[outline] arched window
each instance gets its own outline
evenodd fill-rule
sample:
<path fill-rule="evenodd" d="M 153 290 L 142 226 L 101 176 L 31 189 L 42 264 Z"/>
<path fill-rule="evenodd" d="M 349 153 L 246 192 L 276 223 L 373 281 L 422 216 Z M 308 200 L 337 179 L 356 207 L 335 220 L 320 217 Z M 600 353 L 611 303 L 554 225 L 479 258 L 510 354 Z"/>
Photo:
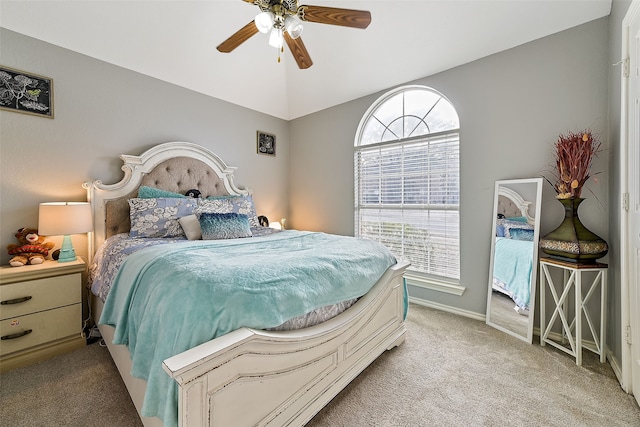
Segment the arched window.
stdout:
<path fill-rule="evenodd" d="M 410 271 L 419 276 L 436 276 L 432 279 L 460 280 L 459 223 L 459 120 L 453 105 L 439 92 L 425 86 L 408 86 L 393 90 L 380 98 L 371 106 L 361 120 L 355 140 L 354 170 L 355 182 L 355 235 L 381 242 L 391 250 L 397 258 L 411 261 Z"/>

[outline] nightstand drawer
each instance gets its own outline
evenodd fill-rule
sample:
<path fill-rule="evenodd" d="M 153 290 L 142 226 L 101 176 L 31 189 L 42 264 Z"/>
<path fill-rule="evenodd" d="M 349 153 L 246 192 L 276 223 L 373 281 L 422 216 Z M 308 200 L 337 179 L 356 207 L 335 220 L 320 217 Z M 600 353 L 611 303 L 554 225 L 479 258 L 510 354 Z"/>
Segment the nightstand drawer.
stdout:
<path fill-rule="evenodd" d="M 41 344 L 70 336 L 81 332 L 81 304 L 79 303 L 52 310 L 44 311 L 29 315 L 7 319 L 0 322 L 0 334 L 3 338 L 0 342 L 0 355 L 4 355 Z M 30 334 L 25 332 L 31 330 Z"/>
<path fill-rule="evenodd" d="M 31 280 L 0 286 L 0 299 L 2 303 L 0 307 L 0 320 L 12 318 L 81 302 L 81 273 L 76 273 L 41 279 Z"/>

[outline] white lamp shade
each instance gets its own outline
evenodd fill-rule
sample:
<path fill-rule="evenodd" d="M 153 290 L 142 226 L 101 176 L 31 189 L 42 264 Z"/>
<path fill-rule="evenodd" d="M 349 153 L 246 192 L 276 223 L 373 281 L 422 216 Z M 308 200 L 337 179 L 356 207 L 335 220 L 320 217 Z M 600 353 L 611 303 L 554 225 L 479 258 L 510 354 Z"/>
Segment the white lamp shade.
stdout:
<path fill-rule="evenodd" d="M 295 15 L 288 15 L 285 19 L 285 29 L 293 39 L 297 39 L 302 34 L 303 28 L 302 21 Z"/>
<path fill-rule="evenodd" d="M 274 13 L 266 11 L 268 12 L 262 12 L 255 17 L 254 22 L 259 32 L 263 33 L 267 33 L 273 26 L 274 22 Z"/>
<path fill-rule="evenodd" d="M 269 38 L 269 45 L 278 49 L 282 48 L 283 44 L 283 30 L 279 28 L 274 27 L 271 31 Z"/>
<path fill-rule="evenodd" d="M 282 229 L 281 224 L 278 222 L 274 222 L 276 221 L 269 223 L 269 227 L 274 229 L 278 229 L 278 230 Z"/>
<path fill-rule="evenodd" d="M 45 236 L 65 235 L 86 233 L 92 230 L 92 216 L 90 204 L 85 202 L 54 202 L 50 203 L 41 203 L 39 207 L 39 215 L 38 234 Z"/>

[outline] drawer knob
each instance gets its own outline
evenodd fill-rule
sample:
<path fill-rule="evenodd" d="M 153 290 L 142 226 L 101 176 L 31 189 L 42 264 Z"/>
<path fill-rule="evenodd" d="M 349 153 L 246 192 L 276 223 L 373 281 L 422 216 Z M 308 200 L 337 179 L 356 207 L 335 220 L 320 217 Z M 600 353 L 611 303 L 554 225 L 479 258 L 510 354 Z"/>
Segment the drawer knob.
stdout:
<path fill-rule="evenodd" d="M 32 331 L 32 329 L 29 329 L 18 333 L 6 335 L 1 337 L 1 340 L 7 340 L 19 338 L 26 335 L 30 334 Z"/>
<path fill-rule="evenodd" d="M 0 305 L 18 304 L 19 303 L 25 302 L 33 298 L 31 297 L 33 296 L 26 296 L 24 297 L 13 299 L 2 301 L 1 300 Z"/>

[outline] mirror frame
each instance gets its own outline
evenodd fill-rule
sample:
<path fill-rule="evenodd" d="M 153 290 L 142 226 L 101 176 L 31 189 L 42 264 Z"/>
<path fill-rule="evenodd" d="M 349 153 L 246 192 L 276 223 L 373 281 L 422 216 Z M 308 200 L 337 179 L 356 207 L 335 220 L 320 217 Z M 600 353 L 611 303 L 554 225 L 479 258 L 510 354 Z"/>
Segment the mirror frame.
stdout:
<path fill-rule="evenodd" d="M 542 196 L 543 178 L 530 178 L 528 179 L 498 180 L 495 184 L 494 195 L 493 214 L 490 253 L 489 276 L 486 315 L 486 324 L 512 336 L 531 344 L 533 339 L 533 331 L 535 312 L 536 287 L 538 264 L 538 251 L 540 227 L 540 219 Z M 491 321 L 491 301 L 493 289 L 493 276 L 495 257 L 496 231 L 497 224 L 498 204 L 501 186 L 518 185 L 523 184 L 536 184 L 535 212 L 532 218 L 529 212 L 526 216 L 531 219 L 534 219 L 536 225 L 534 229 L 532 264 L 533 262 L 530 281 L 530 293 L 529 312 L 527 330 L 526 336 L 521 335 L 501 325 Z"/>

